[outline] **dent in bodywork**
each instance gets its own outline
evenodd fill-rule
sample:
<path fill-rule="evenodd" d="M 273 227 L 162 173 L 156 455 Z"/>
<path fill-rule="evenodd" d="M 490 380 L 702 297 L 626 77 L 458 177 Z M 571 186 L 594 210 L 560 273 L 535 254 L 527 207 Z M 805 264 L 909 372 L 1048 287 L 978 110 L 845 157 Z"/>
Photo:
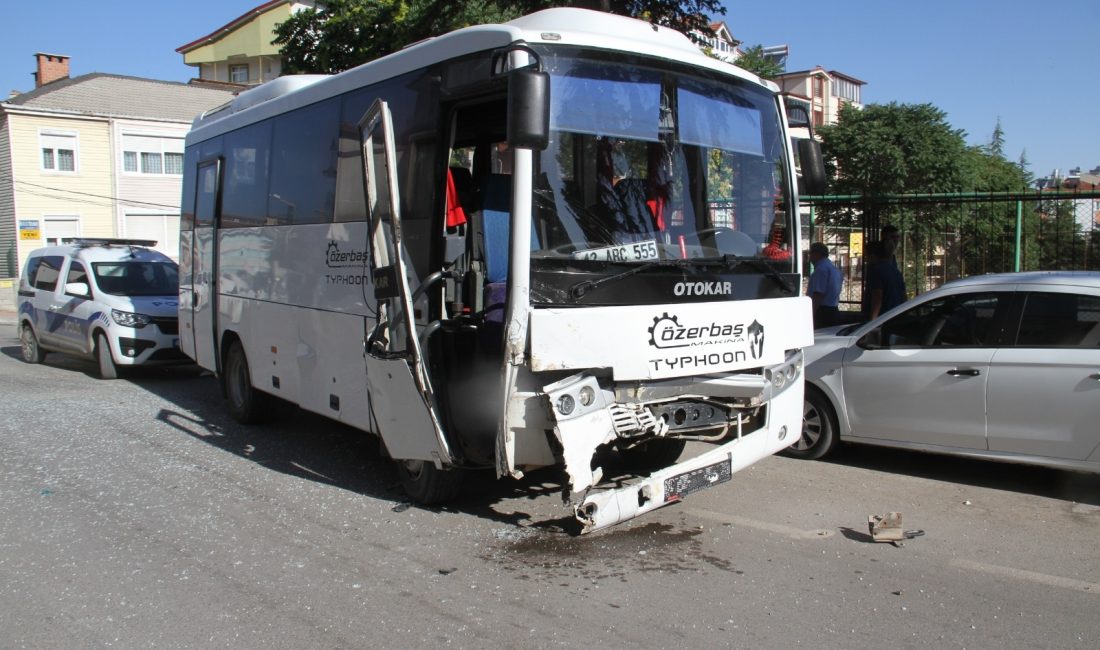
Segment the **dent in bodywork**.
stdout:
<path fill-rule="evenodd" d="M 561 447 L 566 474 L 569 481 L 569 492 L 576 493 L 591 487 L 599 481 L 602 476 L 601 468 L 592 469 L 592 460 L 597 448 L 616 439 L 615 425 L 607 405 L 614 395 L 601 389 L 595 377 L 577 374 L 543 387 L 555 422 L 554 433 Z"/>

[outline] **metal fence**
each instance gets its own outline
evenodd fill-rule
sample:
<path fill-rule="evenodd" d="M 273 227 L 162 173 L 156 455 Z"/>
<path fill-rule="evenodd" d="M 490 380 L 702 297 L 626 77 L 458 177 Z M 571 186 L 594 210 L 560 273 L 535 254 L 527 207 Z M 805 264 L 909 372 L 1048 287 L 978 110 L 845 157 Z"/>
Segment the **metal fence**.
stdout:
<path fill-rule="evenodd" d="M 841 309 L 858 312 L 863 296 L 864 243 L 878 239 L 881 228 L 889 223 L 899 228 L 903 237 L 896 253 L 910 296 L 922 293 L 953 279 L 989 273 L 1035 270 L 1100 270 L 1100 191 L 1057 191 L 979 192 L 941 194 L 904 194 L 877 196 L 837 195 L 802 197 L 804 251 L 810 242 L 821 241 L 830 247 L 833 261 L 846 277 Z"/>

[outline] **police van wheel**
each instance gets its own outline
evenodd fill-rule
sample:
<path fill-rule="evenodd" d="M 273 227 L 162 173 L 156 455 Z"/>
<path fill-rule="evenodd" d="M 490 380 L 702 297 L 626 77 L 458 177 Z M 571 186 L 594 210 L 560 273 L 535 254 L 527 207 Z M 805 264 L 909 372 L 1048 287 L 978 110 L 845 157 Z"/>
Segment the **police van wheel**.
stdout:
<path fill-rule="evenodd" d="M 39 345 L 37 338 L 30 325 L 24 325 L 21 329 L 20 336 L 22 356 L 25 362 L 33 364 L 41 363 L 47 354 Z"/>
<path fill-rule="evenodd" d="M 96 344 L 95 349 L 98 365 L 100 377 L 105 380 L 112 380 L 118 378 L 118 370 L 113 359 L 110 347 L 106 335 L 100 333 L 96 335 Z"/>
<path fill-rule="evenodd" d="M 254 388 L 251 382 L 249 367 L 243 346 L 239 341 L 234 341 L 227 352 L 224 363 L 223 372 L 224 391 L 230 415 L 241 424 L 255 424 L 263 421 L 270 412 L 273 400 L 270 396 Z"/>
<path fill-rule="evenodd" d="M 664 468 L 674 463 L 684 451 L 686 444 L 686 439 L 668 438 L 657 438 L 637 446 L 620 449 L 620 454 L 624 461 L 633 469 L 648 471 Z"/>
<path fill-rule="evenodd" d="M 464 475 L 464 469 L 438 469 L 431 461 L 409 460 L 397 461 L 397 469 L 403 487 L 411 500 L 420 505 L 438 505 L 452 501 L 459 495 Z"/>

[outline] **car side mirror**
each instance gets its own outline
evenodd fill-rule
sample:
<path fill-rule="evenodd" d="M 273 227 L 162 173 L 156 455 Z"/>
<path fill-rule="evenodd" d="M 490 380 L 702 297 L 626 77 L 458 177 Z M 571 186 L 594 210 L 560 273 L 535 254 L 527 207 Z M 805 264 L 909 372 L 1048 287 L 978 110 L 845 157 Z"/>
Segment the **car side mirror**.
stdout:
<path fill-rule="evenodd" d="M 882 332 L 881 328 L 876 328 L 862 337 L 857 342 L 857 346 L 866 350 L 882 349 Z"/>
<path fill-rule="evenodd" d="M 89 284 L 82 282 L 71 282 L 65 284 L 64 289 L 66 295 L 82 298 L 89 298 L 91 297 Z"/>

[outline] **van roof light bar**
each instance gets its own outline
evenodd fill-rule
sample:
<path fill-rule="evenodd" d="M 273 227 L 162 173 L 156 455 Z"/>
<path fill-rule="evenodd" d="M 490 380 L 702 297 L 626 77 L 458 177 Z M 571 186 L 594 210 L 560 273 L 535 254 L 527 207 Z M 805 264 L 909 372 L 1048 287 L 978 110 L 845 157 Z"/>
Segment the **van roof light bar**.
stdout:
<path fill-rule="evenodd" d="M 153 247 L 157 245 L 157 240 L 128 239 L 112 238 L 77 238 L 73 243 L 80 248 L 95 246 L 130 246 Z"/>

